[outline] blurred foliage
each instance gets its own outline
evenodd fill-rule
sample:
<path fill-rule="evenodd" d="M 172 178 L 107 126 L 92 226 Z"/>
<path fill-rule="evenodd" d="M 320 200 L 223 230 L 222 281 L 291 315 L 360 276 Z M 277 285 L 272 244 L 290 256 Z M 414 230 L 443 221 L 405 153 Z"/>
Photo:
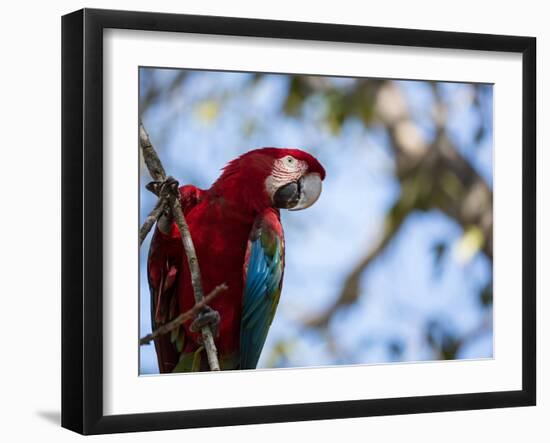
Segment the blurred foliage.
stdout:
<path fill-rule="evenodd" d="M 460 263 L 468 263 L 479 253 L 492 263 L 492 183 L 478 169 L 473 155 L 466 155 L 463 145 L 468 144 L 471 153 L 492 138 L 492 116 L 487 117 L 492 105 L 491 86 L 462 84 L 459 90 L 434 82 L 421 82 L 429 86 L 423 89 L 428 110 L 420 115 L 397 82 L 384 79 L 353 79 L 299 75 L 291 75 L 280 108 L 290 119 L 300 119 L 314 103 L 322 126 L 337 137 L 349 121 L 359 122 L 365 129 L 381 132 L 388 141 L 393 165 L 393 174 L 398 184 L 398 194 L 386 214 L 379 238 L 365 250 L 343 280 L 341 288 L 329 304 L 302 321 L 303 334 L 318 333 L 325 337 L 335 355 L 346 361 L 336 340 L 331 335 L 329 326 L 344 308 L 360 303 L 364 294 L 365 276 L 389 247 L 411 215 L 435 211 L 442 213 L 462 227 L 463 233 L 459 240 L 451 244 L 447 239 L 435 238 L 432 249 L 434 276 L 441 275 L 448 256 L 453 255 Z M 467 330 L 454 328 L 442 318 L 429 318 L 422 329 L 426 345 L 430 347 L 433 359 L 454 359 L 459 355 L 462 347 L 492 332 L 492 280 L 491 276 L 478 295 L 479 306 L 484 312 L 481 322 Z M 153 74 L 142 81 L 141 115 L 146 115 L 151 108 L 171 96 L 185 83 L 187 71 L 178 71 L 169 82 L 155 83 Z M 193 112 L 210 125 L 214 125 L 232 92 L 225 92 L 194 104 Z M 291 356 L 300 350 L 292 340 L 284 339 L 273 346 L 266 360 L 269 367 L 288 367 Z M 449 121 L 450 111 L 456 100 L 466 101 L 470 111 L 478 119 L 468 135 Z M 389 361 L 401 361 L 406 352 L 406 346 L 400 336 L 386 338 L 384 343 Z M 247 81 L 232 93 L 248 94 L 261 87 L 264 74 L 249 75 Z M 270 124 L 257 119 L 243 119 L 240 129 L 246 137 L 253 135 L 261 125 Z M 368 346 L 374 346 L 374 339 L 368 338 Z"/>
<path fill-rule="evenodd" d="M 374 118 L 376 91 L 373 80 L 368 81 L 364 80 L 359 81 L 357 86 L 350 88 L 340 88 L 333 86 L 322 77 L 302 76 L 293 76 L 290 85 L 288 94 L 283 109 L 290 115 L 297 116 L 302 109 L 304 101 L 313 95 L 320 95 L 326 103 L 325 119 L 328 126 L 333 133 L 339 133 L 345 120 L 350 117 L 357 117 L 366 125 L 371 124 Z"/>

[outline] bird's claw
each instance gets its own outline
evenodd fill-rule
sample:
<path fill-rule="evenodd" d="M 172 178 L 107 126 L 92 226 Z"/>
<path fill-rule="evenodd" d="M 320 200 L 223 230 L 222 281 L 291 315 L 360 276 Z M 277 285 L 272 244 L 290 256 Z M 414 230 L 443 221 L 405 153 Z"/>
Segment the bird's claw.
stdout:
<path fill-rule="evenodd" d="M 146 189 L 153 193 L 158 197 L 168 199 L 166 200 L 171 200 L 175 199 L 179 197 L 179 182 L 174 178 L 169 176 L 163 181 L 154 181 L 150 182 L 146 185 Z"/>
<path fill-rule="evenodd" d="M 201 313 L 200 312 L 190 326 L 190 330 L 193 332 L 199 332 L 202 328 L 206 326 L 210 326 L 214 337 L 217 337 L 219 332 L 220 316 L 219 312 L 213 309 L 208 306 L 205 306 Z"/>

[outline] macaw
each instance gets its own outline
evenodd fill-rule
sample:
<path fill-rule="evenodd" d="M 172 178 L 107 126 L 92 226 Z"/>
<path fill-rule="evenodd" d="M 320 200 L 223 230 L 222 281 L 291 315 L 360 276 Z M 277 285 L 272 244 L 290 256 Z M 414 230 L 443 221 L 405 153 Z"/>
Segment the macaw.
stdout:
<path fill-rule="evenodd" d="M 325 170 L 316 158 L 303 150 L 282 148 L 261 148 L 246 153 L 228 163 L 210 189 L 204 190 L 191 185 L 173 187 L 180 202 L 191 233 L 201 271 L 204 293 L 207 294 L 223 282 L 228 286 L 195 321 L 189 321 L 170 333 L 156 338 L 155 345 L 160 373 L 199 371 L 208 370 L 208 363 L 202 344 L 200 328 L 208 323 L 214 327 L 221 369 L 252 369 L 256 367 L 279 301 L 283 280 L 285 244 L 279 209 L 299 210 L 307 208 L 316 202 L 321 193 Z M 148 260 L 148 277 L 151 295 L 151 314 L 153 330 L 192 308 L 195 303 L 188 265 L 179 231 L 170 214 L 165 214 L 158 220 L 151 243 Z"/>

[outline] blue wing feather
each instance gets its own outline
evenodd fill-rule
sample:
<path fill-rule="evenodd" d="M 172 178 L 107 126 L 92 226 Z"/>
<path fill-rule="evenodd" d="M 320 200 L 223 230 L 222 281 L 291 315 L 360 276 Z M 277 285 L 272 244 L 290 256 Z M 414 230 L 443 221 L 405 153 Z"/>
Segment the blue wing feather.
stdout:
<path fill-rule="evenodd" d="M 254 228 L 249 243 L 249 251 L 243 300 L 243 310 L 241 324 L 240 347 L 240 369 L 255 369 L 269 330 L 278 302 L 281 289 L 284 261 L 284 239 L 267 223 L 262 223 L 266 220 L 259 219 Z M 280 223 L 277 216 L 276 222 Z"/>

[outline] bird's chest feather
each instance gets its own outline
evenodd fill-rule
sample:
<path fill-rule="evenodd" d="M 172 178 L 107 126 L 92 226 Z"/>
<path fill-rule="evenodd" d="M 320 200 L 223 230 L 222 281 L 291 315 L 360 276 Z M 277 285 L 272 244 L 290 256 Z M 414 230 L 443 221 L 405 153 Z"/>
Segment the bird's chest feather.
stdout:
<path fill-rule="evenodd" d="M 220 351 L 235 349 L 238 345 L 242 307 L 243 287 L 243 267 L 247 245 L 254 218 L 240 213 L 235 209 L 219 201 L 203 201 L 187 215 L 187 220 L 195 247 L 201 273 L 205 296 L 218 285 L 224 283 L 228 284 L 228 290 L 223 292 L 211 303 L 211 307 L 219 312 L 221 317 L 219 341 L 218 346 Z M 185 276 L 180 282 L 180 305 L 183 311 L 191 308 L 194 303 L 193 293 L 187 268 L 183 271 Z"/>

